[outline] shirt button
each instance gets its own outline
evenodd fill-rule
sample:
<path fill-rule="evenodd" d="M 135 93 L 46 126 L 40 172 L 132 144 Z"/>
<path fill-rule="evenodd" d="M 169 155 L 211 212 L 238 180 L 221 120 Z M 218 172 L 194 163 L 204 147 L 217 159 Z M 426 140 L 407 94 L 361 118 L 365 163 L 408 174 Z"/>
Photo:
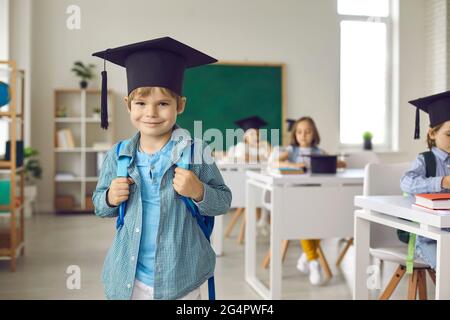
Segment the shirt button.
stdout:
<path fill-rule="evenodd" d="M 127 288 L 131 288 L 131 284 L 127 284 Z"/>
<path fill-rule="evenodd" d="M 135 229 L 136 233 L 139 233 L 140 229 L 138 228 Z"/>
<path fill-rule="evenodd" d="M 135 256 L 132 256 L 131 259 L 133 262 L 135 260 Z"/>

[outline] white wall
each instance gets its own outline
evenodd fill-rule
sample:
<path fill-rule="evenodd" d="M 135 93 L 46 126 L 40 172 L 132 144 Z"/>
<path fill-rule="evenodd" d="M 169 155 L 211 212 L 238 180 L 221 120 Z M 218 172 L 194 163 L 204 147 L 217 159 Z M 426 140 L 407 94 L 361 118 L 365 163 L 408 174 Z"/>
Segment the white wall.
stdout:
<path fill-rule="evenodd" d="M 9 14 L 8 16 L 9 10 L 9 0 L 0 0 L 0 60 L 8 60 L 9 58 Z"/>
<path fill-rule="evenodd" d="M 31 102 L 31 61 L 32 49 L 31 45 L 32 31 L 32 0 L 15 0 L 10 2 L 10 27 L 12 35 L 10 41 L 10 51 L 11 59 L 15 60 L 17 64 L 17 69 L 25 71 L 25 90 L 24 94 L 25 102 L 25 120 L 24 124 L 25 128 L 24 133 L 24 141 L 26 146 L 33 146 L 31 139 L 32 134 L 31 127 L 31 117 L 28 115 L 32 115 Z"/>
<path fill-rule="evenodd" d="M 32 50 L 32 99 L 33 111 L 32 125 L 33 145 L 40 149 L 45 176 L 40 185 L 40 191 L 39 203 L 49 209 L 53 195 L 52 175 L 53 171 L 52 137 L 53 89 L 77 86 L 77 80 L 70 72 L 71 64 L 77 59 L 102 65 L 102 62 L 90 56 L 95 51 L 156 37 L 168 35 L 199 49 L 221 60 L 273 62 L 286 62 L 287 117 L 297 117 L 309 115 L 315 118 L 321 131 L 323 148 L 330 152 L 336 151 L 338 145 L 339 105 L 339 28 L 336 10 L 336 0 L 284 0 L 280 1 L 262 0 L 224 0 L 168 0 L 164 1 L 132 0 L 126 2 L 118 0 L 41 0 L 33 8 L 32 27 L 33 31 Z M 388 161 L 400 161 L 411 158 L 424 147 L 423 142 L 413 142 L 414 109 L 407 105 L 407 100 L 422 96 L 424 92 L 424 0 L 401 0 L 400 11 L 400 64 L 396 66 L 399 71 L 400 88 L 399 93 L 399 153 L 386 153 L 381 156 Z M 125 71 L 118 67 L 108 64 L 109 86 L 121 96 L 125 95 L 126 87 Z M 81 7 L 82 20 L 81 30 L 70 31 L 66 27 L 66 7 L 74 3 Z M 133 132 L 128 122 L 126 113 L 119 99 L 116 114 L 122 124 L 116 130 L 118 139 L 125 138 Z"/>

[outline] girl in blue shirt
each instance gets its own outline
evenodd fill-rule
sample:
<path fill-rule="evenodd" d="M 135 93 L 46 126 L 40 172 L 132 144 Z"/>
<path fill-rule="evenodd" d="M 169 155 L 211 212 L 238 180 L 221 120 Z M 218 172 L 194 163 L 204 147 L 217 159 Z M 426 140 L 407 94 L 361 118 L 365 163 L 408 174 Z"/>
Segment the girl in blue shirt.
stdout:
<path fill-rule="evenodd" d="M 415 139 L 419 139 L 419 109 L 428 113 L 430 118 L 430 128 L 427 134 L 427 144 L 434 157 L 436 165 L 436 170 L 435 175 L 427 178 L 426 171 L 426 164 L 424 155 L 420 154 L 413 162 L 410 169 L 402 176 L 400 183 L 402 191 L 412 196 L 423 193 L 448 193 L 450 188 L 450 160 L 449 156 L 450 150 L 450 91 L 409 102 L 413 105 L 417 107 L 416 114 L 416 130 Z M 416 238 L 415 251 L 416 256 L 422 259 L 434 269 L 436 268 L 436 242 L 437 241 L 419 236 Z"/>
<path fill-rule="evenodd" d="M 305 168 L 310 169 L 310 155 L 321 155 L 326 153 L 318 147 L 320 140 L 320 135 L 313 119 L 309 117 L 302 117 L 293 124 L 290 137 L 291 143 L 287 148 L 285 152 L 280 152 L 278 162 L 273 166 L 278 167 Z M 300 240 L 303 252 L 298 260 L 297 267 L 302 273 L 309 274 L 309 279 L 312 285 L 319 285 L 322 281 L 322 274 L 320 265 L 318 259 L 317 248 L 320 240 L 314 239 Z"/>

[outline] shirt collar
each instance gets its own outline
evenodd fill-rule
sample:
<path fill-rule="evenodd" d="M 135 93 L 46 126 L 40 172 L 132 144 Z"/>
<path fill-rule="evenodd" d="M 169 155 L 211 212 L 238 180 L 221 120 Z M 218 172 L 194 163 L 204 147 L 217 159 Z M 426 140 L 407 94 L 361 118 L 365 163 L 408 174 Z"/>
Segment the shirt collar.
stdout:
<path fill-rule="evenodd" d="M 434 155 L 442 161 L 446 161 L 449 156 L 449 154 L 443 150 L 440 150 L 442 149 L 436 147 L 432 147 L 432 151 Z"/>
<path fill-rule="evenodd" d="M 170 140 L 173 141 L 173 148 L 167 148 L 172 150 L 172 156 L 171 154 L 172 163 L 176 163 L 181 156 L 184 149 L 192 143 L 192 138 L 189 132 L 175 124 L 173 128 Z M 134 161 L 134 157 L 137 151 L 140 138 L 140 132 L 137 132 L 129 141 L 123 149 L 122 147 L 119 156 L 126 156 L 131 157 L 131 162 Z"/>

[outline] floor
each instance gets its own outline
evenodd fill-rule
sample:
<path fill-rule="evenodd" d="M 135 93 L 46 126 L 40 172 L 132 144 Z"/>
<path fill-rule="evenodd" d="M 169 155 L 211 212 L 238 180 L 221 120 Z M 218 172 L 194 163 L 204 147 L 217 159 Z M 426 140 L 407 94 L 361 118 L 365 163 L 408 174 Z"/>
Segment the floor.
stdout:
<path fill-rule="evenodd" d="M 103 289 L 100 280 L 100 276 L 104 258 L 113 236 L 115 223 L 114 219 L 101 219 L 89 214 L 62 214 L 42 213 L 26 219 L 26 240 L 25 255 L 18 260 L 16 273 L 9 272 L 9 261 L 0 261 L 0 299 L 104 299 Z M 300 253 L 298 241 L 291 242 L 283 268 L 283 299 L 352 299 L 351 292 L 341 272 L 334 267 L 338 250 L 338 240 L 326 240 L 322 245 L 334 275 L 331 281 L 322 286 L 316 287 L 310 285 L 308 277 L 299 273 L 295 267 L 296 261 Z M 216 295 L 218 299 L 262 299 L 244 280 L 244 245 L 237 245 L 236 238 L 238 227 L 236 227 L 232 236 L 224 241 L 224 255 L 218 258 L 215 275 L 216 283 Z M 68 289 L 66 283 L 70 275 L 65 272 L 72 265 L 79 266 L 81 273 L 81 289 Z M 262 260 L 268 248 L 269 237 L 258 235 L 258 248 L 259 262 Z M 269 279 L 268 271 L 260 268 L 259 275 L 267 284 Z M 207 298 L 207 288 L 202 286 L 202 297 Z M 225 217 L 225 227 L 231 217 L 228 213 Z"/>

